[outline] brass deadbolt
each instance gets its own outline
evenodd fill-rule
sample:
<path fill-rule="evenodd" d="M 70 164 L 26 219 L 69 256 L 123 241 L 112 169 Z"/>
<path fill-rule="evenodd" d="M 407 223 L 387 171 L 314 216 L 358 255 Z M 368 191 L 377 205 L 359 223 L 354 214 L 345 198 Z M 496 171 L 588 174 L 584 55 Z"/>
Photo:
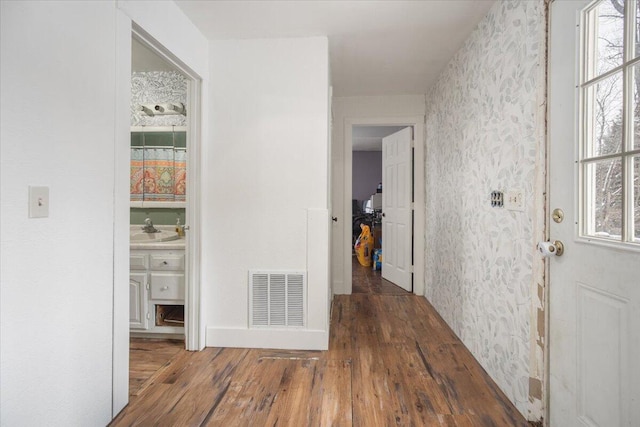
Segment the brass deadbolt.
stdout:
<path fill-rule="evenodd" d="M 552 214 L 552 218 L 556 223 L 560 223 L 563 221 L 564 217 L 564 213 L 562 209 L 558 208 L 557 208 L 553 210 Z"/>

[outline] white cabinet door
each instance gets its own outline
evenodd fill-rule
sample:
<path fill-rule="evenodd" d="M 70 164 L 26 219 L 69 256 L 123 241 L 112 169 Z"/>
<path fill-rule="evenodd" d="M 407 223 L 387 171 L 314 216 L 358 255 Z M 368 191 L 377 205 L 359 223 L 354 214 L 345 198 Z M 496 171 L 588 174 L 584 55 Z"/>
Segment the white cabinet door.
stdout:
<path fill-rule="evenodd" d="M 382 277 L 410 292 L 412 291 L 412 232 L 413 234 L 411 201 L 412 183 L 412 164 L 411 149 L 412 129 L 408 127 L 383 139 L 383 188 L 382 199 L 383 209 L 382 228 L 383 232 L 382 239 L 383 258 Z"/>
<path fill-rule="evenodd" d="M 148 308 L 147 277 L 147 273 L 130 273 L 130 329 L 148 329 L 148 320 L 147 316 Z"/>

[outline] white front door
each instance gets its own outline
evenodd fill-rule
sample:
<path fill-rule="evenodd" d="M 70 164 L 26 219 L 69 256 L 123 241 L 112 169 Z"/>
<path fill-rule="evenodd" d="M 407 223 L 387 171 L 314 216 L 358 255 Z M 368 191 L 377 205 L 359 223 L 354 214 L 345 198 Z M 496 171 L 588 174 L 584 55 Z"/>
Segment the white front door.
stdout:
<path fill-rule="evenodd" d="M 597 2 L 556 0 L 551 5 L 549 68 L 550 206 L 550 240 L 564 242 L 564 254 L 550 256 L 549 263 L 549 420 L 551 426 L 640 426 L 640 97 L 640 63 L 637 21 L 638 9 L 635 1 L 603 0 Z"/>
<path fill-rule="evenodd" d="M 383 254 L 382 277 L 410 292 L 412 291 L 412 210 L 411 206 L 412 198 L 412 160 L 411 151 L 412 127 L 407 127 L 383 139 L 383 151 L 382 155 L 383 179 L 382 208 L 383 212 L 382 225 L 383 229 L 382 244 Z"/>

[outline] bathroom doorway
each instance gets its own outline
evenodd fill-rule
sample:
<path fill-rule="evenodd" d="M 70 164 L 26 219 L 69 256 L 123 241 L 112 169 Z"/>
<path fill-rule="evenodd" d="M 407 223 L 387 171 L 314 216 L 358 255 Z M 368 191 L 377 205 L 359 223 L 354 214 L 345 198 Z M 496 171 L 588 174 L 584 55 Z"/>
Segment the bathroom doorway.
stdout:
<path fill-rule="evenodd" d="M 130 286 L 129 291 L 130 337 L 135 339 L 180 340 L 186 350 L 200 350 L 204 344 L 201 338 L 199 304 L 199 221 L 196 196 L 199 186 L 198 160 L 200 151 L 199 130 L 200 80 L 193 72 L 135 24 L 132 33 L 130 118 L 131 116 L 131 162 L 129 170 L 130 194 Z"/>

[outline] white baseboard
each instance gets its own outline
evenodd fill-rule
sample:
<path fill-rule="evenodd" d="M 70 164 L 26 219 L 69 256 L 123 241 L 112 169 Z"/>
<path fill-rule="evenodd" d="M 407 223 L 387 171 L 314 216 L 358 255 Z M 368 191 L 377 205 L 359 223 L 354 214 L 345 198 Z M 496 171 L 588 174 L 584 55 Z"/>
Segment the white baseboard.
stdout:
<path fill-rule="evenodd" d="M 346 295 L 351 294 L 351 290 L 347 291 L 345 282 L 341 280 L 339 281 L 334 280 L 332 283 L 332 291 L 334 295 Z"/>
<path fill-rule="evenodd" d="M 329 336 L 328 331 L 318 330 L 293 330 L 289 329 L 285 330 L 261 329 L 231 328 L 224 328 L 208 327 L 206 331 L 206 347 L 213 347 L 257 348 L 274 349 L 299 350 L 327 350 Z"/>

